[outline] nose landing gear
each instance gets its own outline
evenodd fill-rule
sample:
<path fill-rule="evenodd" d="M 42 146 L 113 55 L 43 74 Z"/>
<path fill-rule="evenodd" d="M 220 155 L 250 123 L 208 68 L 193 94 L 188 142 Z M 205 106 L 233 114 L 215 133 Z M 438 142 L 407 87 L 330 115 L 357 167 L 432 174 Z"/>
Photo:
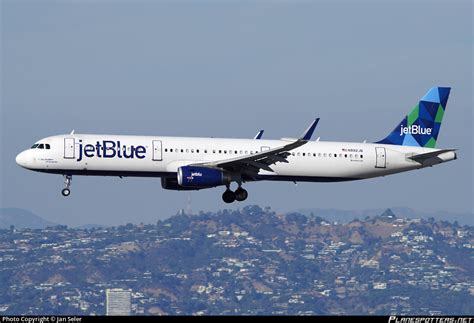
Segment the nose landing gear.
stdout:
<path fill-rule="evenodd" d="M 248 196 L 248 192 L 240 186 L 238 188 L 235 192 L 231 191 L 228 185 L 227 188 L 225 192 L 223 193 L 222 198 L 225 203 L 231 203 L 235 201 L 239 201 L 240 202 L 246 200 Z"/>
<path fill-rule="evenodd" d="M 72 176 L 70 175 L 64 175 L 65 179 L 65 183 L 66 187 L 61 191 L 62 195 L 65 197 L 69 196 L 71 192 L 70 189 L 71 182 L 72 180 Z"/>

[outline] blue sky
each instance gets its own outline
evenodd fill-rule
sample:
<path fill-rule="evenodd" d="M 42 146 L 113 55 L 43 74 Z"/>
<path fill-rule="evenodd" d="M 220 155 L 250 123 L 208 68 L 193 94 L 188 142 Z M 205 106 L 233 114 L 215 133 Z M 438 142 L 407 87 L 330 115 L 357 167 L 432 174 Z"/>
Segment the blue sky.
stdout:
<path fill-rule="evenodd" d="M 228 1 L 177 1 L 1 1 L 1 7 L 1 206 L 26 208 L 49 220 L 72 225 L 89 223 L 116 224 L 131 222 L 154 222 L 187 206 L 188 193 L 162 190 L 158 179 L 74 177 L 71 196 L 66 199 L 59 195 L 64 183 L 62 177 L 25 171 L 14 163 L 15 155 L 40 138 L 68 132 L 151 135 L 235 137 L 253 137 L 259 129 L 265 129 L 265 138 L 293 137 L 300 134 L 314 117 L 322 118 L 314 135 L 330 141 L 376 141 L 386 136 L 432 86 L 451 86 L 452 90 L 437 147 L 459 148 L 459 160 L 436 167 L 372 180 L 335 184 L 313 183 L 252 183 L 248 185 L 250 199 L 232 208 L 252 204 L 267 205 L 278 211 L 312 207 L 355 209 L 402 206 L 423 210 L 473 211 L 473 143 L 472 50 L 473 46 L 472 1 L 388 1 L 384 2 L 314 1 Z M 190 193 L 193 211 L 228 208 L 221 200 L 222 188 Z"/>

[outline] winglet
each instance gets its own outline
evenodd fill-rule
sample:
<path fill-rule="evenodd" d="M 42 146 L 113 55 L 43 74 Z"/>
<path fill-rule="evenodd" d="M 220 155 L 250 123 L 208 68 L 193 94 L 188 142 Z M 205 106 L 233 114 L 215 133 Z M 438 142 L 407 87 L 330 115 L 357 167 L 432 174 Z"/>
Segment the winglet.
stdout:
<path fill-rule="evenodd" d="M 262 136 L 264 132 L 264 130 L 260 130 L 254 138 L 255 139 L 261 139 Z"/>
<path fill-rule="evenodd" d="M 312 123 L 302 135 L 301 134 L 300 140 L 310 141 L 308 140 L 310 140 L 317 125 L 320 119 L 321 118 L 316 118 Z"/>

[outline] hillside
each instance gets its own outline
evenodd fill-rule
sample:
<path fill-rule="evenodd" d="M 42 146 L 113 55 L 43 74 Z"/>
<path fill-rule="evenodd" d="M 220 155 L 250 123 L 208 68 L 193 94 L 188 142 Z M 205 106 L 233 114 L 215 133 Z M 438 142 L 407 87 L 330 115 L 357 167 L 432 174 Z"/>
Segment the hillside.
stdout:
<path fill-rule="evenodd" d="M 238 211 L 224 211 L 194 215 L 177 215 L 153 225 L 132 225 L 101 229 L 71 229 L 59 227 L 42 230 L 0 231 L 0 288 L 6 292 L 0 295 L 0 303 L 7 307 L 6 314 L 104 314 L 105 288 L 126 288 L 132 291 L 132 314 L 390 314 L 474 314 L 474 228 L 441 221 L 409 220 L 399 218 L 390 210 L 370 218 L 337 225 L 318 217 L 309 217 L 299 213 L 280 214 L 253 205 Z"/>
<path fill-rule="evenodd" d="M 457 222 L 461 225 L 467 225 L 474 226 L 474 213 L 460 213 L 441 211 L 432 211 L 434 212 L 416 210 L 406 207 L 392 207 L 391 210 L 401 218 L 416 219 L 426 219 L 433 218 L 438 221 L 447 221 L 452 223 Z M 349 210 L 311 208 L 309 209 L 298 209 L 297 212 L 307 215 L 312 215 L 322 217 L 332 222 L 347 223 L 355 219 L 364 219 L 367 217 L 372 217 L 382 213 L 384 209 Z"/>
<path fill-rule="evenodd" d="M 28 228 L 33 229 L 42 229 L 48 226 L 53 226 L 57 224 L 46 220 L 27 210 L 16 208 L 0 208 L 0 229 L 5 229 L 9 228 L 13 226 L 18 229 Z"/>

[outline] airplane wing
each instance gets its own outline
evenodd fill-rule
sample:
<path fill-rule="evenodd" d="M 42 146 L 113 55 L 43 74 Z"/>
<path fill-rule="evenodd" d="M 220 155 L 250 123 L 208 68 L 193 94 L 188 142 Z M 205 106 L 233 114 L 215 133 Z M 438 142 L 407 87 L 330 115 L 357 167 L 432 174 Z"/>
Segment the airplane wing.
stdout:
<path fill-rule="evenodd" d="M 192 165 L 196 166 L 215 167 L 225 169 L 231 171 L 236 171 L 241 173 L 244 177 L 252 179 L 257 175 L 260 169 L 266 170 L 272 172 L 270 165 L 280 162 L 288 163 L 287 158 L 290 154 L 290 151 L 307 143 L 310 139 L 319 121 L 319 117 L 312 122 L 312 123 L 306 130 L 301 137 L 288 143 L 288 144 L 268 150 L 257 153 L 224 160 L 202 163 Z"/>
<path fill-rule="evenodd" d="M 426 161 L 431 160 L 429 159 L 435 158 L 442 154 L 449 152 L 453 152 L 457 150 L 458 149 L 443 149 L 436 151 L 427 153 L 419 154 L 412 156 L 408 157 L 408 158 L 421 164 L 422 164 Z"/>

